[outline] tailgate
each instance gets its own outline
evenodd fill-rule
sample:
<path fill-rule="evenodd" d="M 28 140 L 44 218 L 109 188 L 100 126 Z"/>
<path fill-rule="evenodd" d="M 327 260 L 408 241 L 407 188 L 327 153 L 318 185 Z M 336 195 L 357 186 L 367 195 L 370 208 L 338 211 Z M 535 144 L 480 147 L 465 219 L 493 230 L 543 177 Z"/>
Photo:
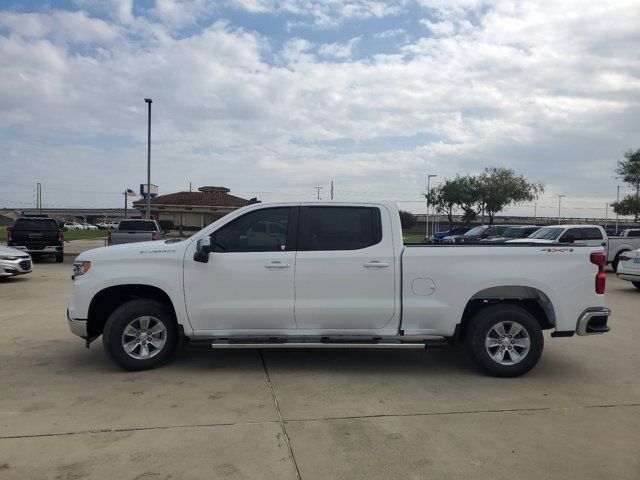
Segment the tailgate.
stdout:
<path fill-rule="evenodd" d="M 58 231 L 50 230 L 27 231 L 13 230 L 12 233 L 12 245 L 26 246 L 32 249 L 42 249 L 46 246 L 55 246 L 60 245 L 58 238 Z"/>
<path fill-rule="evenodd" d="M 152 240 L 152 232 L 148 232 L 132 231 L 129 232 L 125 231 L 118 231 L 111 234 L 111 245 L 118 244 L 141 242 L 150 241 Z"/>

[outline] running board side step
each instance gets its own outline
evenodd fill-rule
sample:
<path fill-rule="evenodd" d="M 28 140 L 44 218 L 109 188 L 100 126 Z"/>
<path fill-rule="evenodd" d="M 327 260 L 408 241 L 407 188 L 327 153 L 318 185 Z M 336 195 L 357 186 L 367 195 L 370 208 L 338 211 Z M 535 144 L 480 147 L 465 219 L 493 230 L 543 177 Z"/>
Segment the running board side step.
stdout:
<path fill-rule="evenodd" d="M 320 340 L 316 341 L 272 339 L 266 339 L 262 341 L 238 339 L 217 339 L 211 342 L 212 349 L 244 349 L 289 348 L 338 349 L 417 349 L 447 347 L 451 345 L 448 341 L 439 337 L 435 338 L 416 341 L 344 341 Z"/>

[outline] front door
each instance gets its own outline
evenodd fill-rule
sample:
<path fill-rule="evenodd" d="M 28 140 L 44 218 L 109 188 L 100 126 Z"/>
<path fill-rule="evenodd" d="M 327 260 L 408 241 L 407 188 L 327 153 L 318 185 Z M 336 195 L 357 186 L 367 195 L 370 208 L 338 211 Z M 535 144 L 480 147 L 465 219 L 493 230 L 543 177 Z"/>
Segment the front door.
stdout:
<path fill-rule="evenodd" d="M 382 216 L 379 207 L 319 206 L 301 207 L 295 280 L 295 312 L 298 329 L 344 330 L 370 330 L 384 328 L 394 316 L 396 308 L 394 252 L 389 214 Z"/>
<path fill-rule="evenodd" d="M 228 330 L 269 331 L 295 328 L 294 309 L 294 287 L 295 253 L 292 244 L 295 228 L 297 208 L 280 207 L 254 210 L 232 220 L 221 227 L 211 235 L 212 252 L 207 263 L 193 261 L 194 246 L 187 251 L 184 273 L 185 298 L 189 320 L 196 333 L 201 335 L 209 333 L 219 335 Z"/>

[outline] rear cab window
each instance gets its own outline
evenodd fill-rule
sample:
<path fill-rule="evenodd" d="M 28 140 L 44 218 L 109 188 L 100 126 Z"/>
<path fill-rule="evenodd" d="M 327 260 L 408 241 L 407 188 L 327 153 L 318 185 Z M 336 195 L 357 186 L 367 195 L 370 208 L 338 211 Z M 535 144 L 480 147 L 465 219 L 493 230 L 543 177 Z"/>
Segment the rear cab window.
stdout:
<path fill-rule="evenodd" d="M 157 226 L 154 221 L 142 220 L 122 220 L 119 225 L 118 230 L 125 231 L 157 231 Z"/>
<path fill-rule="evenodd" d="M 373 207 L 310 206 L 301 208 L 298 244 L 298 250 L 307 251 L 354 250 L 363 249 L 380 243 L 382 239 L 381 214 L 379 208 Z"/>
<path fill-rule="evenodd" d="M 587 240 L 600 240 L 604 238 L 600 229 L 593 227 L 595 228 L 584 228 L 580 229 L 582 234 L 582 239 Z"/>
<path fill-rule="evenodd" d="M 13 228 L 15 230 L 58 230 L 59 228 L 57 222 L 53 219 L 39 219 L 19 218 L 16 222 Z"/>

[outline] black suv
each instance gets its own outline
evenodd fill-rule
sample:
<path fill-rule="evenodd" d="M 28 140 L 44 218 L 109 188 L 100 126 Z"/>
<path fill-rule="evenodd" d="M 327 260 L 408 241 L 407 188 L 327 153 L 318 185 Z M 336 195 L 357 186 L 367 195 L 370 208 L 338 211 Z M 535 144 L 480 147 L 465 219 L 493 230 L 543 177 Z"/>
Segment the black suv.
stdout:
<path fill-rule="evenodd" d="M 47 217 L 22 217 L 17 219 L 13 227 L 8 228 L 7 245 L 27 252 L 33 257 L 44 255 L 48 255 L 55 256 L 57 262 L 63 262 L 64 244 L 64 238 L 63 233 L 55 219 Z"/>

